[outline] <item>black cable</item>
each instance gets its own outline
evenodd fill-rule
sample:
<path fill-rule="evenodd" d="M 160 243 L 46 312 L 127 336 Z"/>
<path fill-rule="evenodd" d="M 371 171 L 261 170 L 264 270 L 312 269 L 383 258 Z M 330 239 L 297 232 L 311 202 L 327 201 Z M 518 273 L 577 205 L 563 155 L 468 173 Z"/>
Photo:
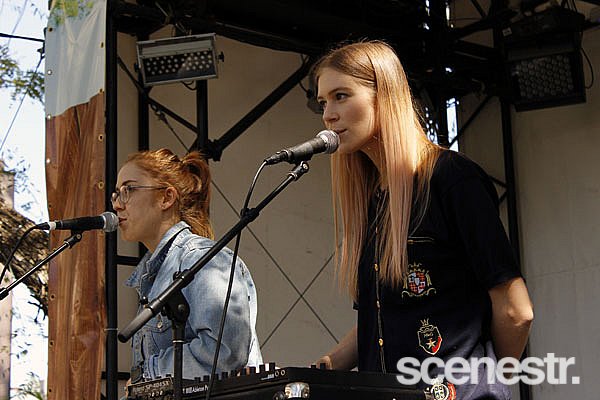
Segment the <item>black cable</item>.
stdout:
<path fill-rule="evenodd" d="M 29 85 L 27 87 L 22 96 L 18 107 L 9 126 L 2 142 L 0 145 L 0 151 L 1 151 L 10 133 L 12 128 L 21 108 L 25 98 L 33 84 L 34 80 L 36 76 L 40 65 L 44 57 L 45 56 L 41 55 Z"/>
<path fill-rule="evenodd" d="M 252 228 L 247 227 L 247 229 L 257 243 L 291 287 L 298 295 L 298 301 L 295 302 L 290 306 L 288 311 L 276 325 L 267 336 L 266 339 L 260 340 L 263 346 L 266 344 L 295 306 L 300 300 L 303 300 L 305 304 L 314 315 L 317 320 L 322 324 L 322 326 L 336 343 L 340 343 L 338 339 L 325 323 L 319 315 L 304 297 L 304 295 L 309 289 L 312 282 L 302 291 L 297 287 L 275 259 L 274 257 L 265 246 L 257 235 L 253 232 Z M 212 185 L 223 198 L 223 199 L 232 211 L 237 212 L 235 208 L 215 181 L 213 179 Z M 333 256 L 333 253 L 325 263 L 324 268 L 325 266 Z M 317 275 L 321 273 L 320 270 Z"/>
<path fill-rule="evenodd" d="M 308 96 L 311 91 L 304 86 L 301 80 L 300 82 L 299 80 L 298 84 L 303 91 L 304 91 L 307 96 Z"/>
<path fill-rule="evenodd" d="M 35 229 L 38 228 L 38 224 L 27 229 L 24 234 L 20 237 L 16 244 L 13 248 L 9 256 L 4 264 L 4 268 L 0 274 L 0 282 L 2 282 L 5 275 L 14 256 L 14 255 L 24 239 Z"/>
<path fill-rule="evenodd" d="M 20 39 L 38 42 L 44 43 L 46 41 L 43 39 L 33 38 L 31 37 L 21 36 L 3 33 L 0 32 L 0 37 L 5 37 L 11 39 Z"/>
<path fill-rule="evenodd" d="M 11 35 L 15 33 L 25 13 L 26 7 L 29 0 L 25 0 L 22 7 L 18 18 L 12 30 Z M 10 37 L 8 42 L 9 44 L 10 42 Z"/>
<path fill-rule="evenodd" d="M 263 162 L 257 171 L 257 172 L 254 177 L 250 188 L 247 194 L 243 208 L 240 216 L 242 216 L 246 213 L 248 204 L 256 183 L 260 174 L 264 168 L 267 164 L 263 160 Z"/>
<path fill-rule="evenodd" d="M 182 146 L 185 148 L 186 152 L 190 152 L 190 149 L 180 137 L 169 122 L 168 121 L 166 117 L 166 114 L 153 105 L 151 105 L 151 107 L 158 119 L 164 123 L 169 129 L 173 134 Z"/>
<path fill-rule="evenodd" d="M 195 91 L 197 87 L 197 83 L 192 86 L 193 81 L 188 83 L 184 81 L 181 81 L 182 85 L 187 88 L 187 89 L 191 91 Z"/>
<path fill-rule="evenodd" d="M 168 121 L 164 112 L 155 104 L 149 104 L 158 119 L 164 123 L 174 135 L 179 142 L 188 153 L 191 146 L 187 146 L 172 126 Z M 129 70 L 121 58 L 117 56 L 117 61 L 119 65 L 129 78 L 140 94 L 144 96 L 148 99 L 150 99 L 149 95 L 145 92 L 138 80 L 134 78 L 133 74 Z"/>
<path fill-rule="evenodd" d="M 219 333 L 210 375 L 209 384 L 208 388 L 206 392 L 205 400 L 209 400 L 214 382 L 215 375 L 222 339 L 228 306 L 231 294 L 234 277 L 237 258 L 242 231 L 240 231 L 236 237 L 231 266 L 227 292 L 224 305 L 219 329 Z M 243 207 L 240 213 L 240 217 L 244 216 L 248 209 L 248 205 L 255 186 L 259 176 L 262 171 L 267 164 L 264 160 L 263 162 L 257 171 L 247 194 Z"/>

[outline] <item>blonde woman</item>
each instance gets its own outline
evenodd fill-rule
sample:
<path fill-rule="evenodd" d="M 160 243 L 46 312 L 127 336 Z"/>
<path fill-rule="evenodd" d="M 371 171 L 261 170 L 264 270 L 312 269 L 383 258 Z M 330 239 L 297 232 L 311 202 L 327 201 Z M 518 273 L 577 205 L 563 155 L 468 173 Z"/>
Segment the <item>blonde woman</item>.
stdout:
<path fill-rule="evenodd" d="M 411 357 L 421 362 L 433 356 L 447 362 L 450 358 L 512 357 L 519 358 L 525 346 L 533 317 L 532 304 L 498 214 L 498 201 L 495 189 L 482 169 L 462 155 L 439 147 L 428 140 L 420 124 L 401 63 L 392 48 L 385 43 L 374 41 L 350 44 L 332 51 L 321 59 L 313 71 L 325 126 L 339 133 L 340 147 L 332 158 L 332 176 L 336 232 L 341 231 L 341 246 L 338 252 L 337 269 L 339 279 L 353 297 L 358 314 L 357 324 L 336 347 L 317 361 L 326 363 L 329 368 L 398 373 L 399 362 Z M 440 383 L 450 396 L 455 389 L 459 399 L 491 398 L 508 399 L 509 391 L 500 383 L 486 383 L 484 366 L 479 368 L 480 382 L 456 385 L 446 382 Z M 433 367 L 429 377 L 434 378 L 444 371 Z M 419 387 L 428 387 L 422 380 Z"/>

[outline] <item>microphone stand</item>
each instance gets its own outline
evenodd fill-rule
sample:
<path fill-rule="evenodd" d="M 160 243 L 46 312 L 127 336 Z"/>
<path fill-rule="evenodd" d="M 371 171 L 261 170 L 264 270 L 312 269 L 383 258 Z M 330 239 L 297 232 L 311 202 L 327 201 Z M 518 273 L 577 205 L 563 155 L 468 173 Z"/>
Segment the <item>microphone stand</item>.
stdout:
<path fill-rule="evenodd" d="M 190 308 L 189 304 L 183 295 L 181 290 L 176 290 L 171 297 L 167 299 L 167 302 L 163 309 L 164 314 L 172 321 L 172 335 L 174 368 L 173 375 L 173 383 L 174 399 L 181 400 L 183 387 L 183 347 L 185 336 L 185 326 L 190 313 Z M 176 280 L 179 274 L 176 272 L 173 279 Z"/>
<path fill-rule="evenodd" d="M 0 300 L 6 298 L 12 289 L 32 274 L 39 270 L 43 266 L 54 258 L 68 247 L 71 248 L 82 239 L 82 231 L 71 231 L 71 236 L 64 241 L 62 245 L 55 250 L 48 256 L 18 279 L 13 282 L 5 288 L 0 288 Z"/>
<path fill-rule="evenodd" d="M 247 209 L 238 222 L 197 261 L 194 265 L 178 274 L 174 277 L 174 281 L 165 290 L 149 303 L 145 307 L 118 335 L 119 342 L 127 342 L 138 330 L 163 309 L 169 318 L 176 317 L 173 321 L 174 365 L 173 400 L 181 400 L 183 396 L 182 389 L 182 356 L 183 334 L 189 311 L 189 307 L 181 291 L 194 279 L 195 274 L 215 256 L 219 251 L 251 222 L 257 218 L 261 210 L 268 204 L 292 182 L 297 180 L 309 170 L 307 162 L 302 162 L 294 167 L 288 174 L 285 180 L 268 195 L 254 208 Z M 187 308 L 187 313 L 178 312 Z M 181 332 L 176 333 L 177 329 Z"/>

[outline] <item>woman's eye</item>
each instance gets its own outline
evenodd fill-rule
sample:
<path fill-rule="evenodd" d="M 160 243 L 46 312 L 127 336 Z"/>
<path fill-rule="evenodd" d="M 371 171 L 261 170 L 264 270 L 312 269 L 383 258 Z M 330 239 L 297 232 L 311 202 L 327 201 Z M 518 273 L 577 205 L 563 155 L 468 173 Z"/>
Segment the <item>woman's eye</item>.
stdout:
<path fill-rule="evenodd" d="M 336 93 L 336 98 L 337 100 L 341 100 L 346 98 L 348 97 L 347 94 L 343 93 Z"/>

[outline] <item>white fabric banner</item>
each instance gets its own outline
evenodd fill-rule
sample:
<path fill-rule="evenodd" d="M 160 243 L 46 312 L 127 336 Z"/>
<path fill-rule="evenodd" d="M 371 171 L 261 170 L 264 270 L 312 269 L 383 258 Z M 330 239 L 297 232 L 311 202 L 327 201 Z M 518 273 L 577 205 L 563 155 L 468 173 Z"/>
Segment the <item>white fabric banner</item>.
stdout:
<path fill-rule="evenodd" d="M 51 7 L 45 44 L 46 63 L 45 80 L 45 104 L 47 117 L 53 117 L 61 114 L 67 109 L 76 105 L 88 102 L 90 98 L 104 90 L 105 84 L 105 45 L 106 19 L 106 0 L 53 0 Z"/>

